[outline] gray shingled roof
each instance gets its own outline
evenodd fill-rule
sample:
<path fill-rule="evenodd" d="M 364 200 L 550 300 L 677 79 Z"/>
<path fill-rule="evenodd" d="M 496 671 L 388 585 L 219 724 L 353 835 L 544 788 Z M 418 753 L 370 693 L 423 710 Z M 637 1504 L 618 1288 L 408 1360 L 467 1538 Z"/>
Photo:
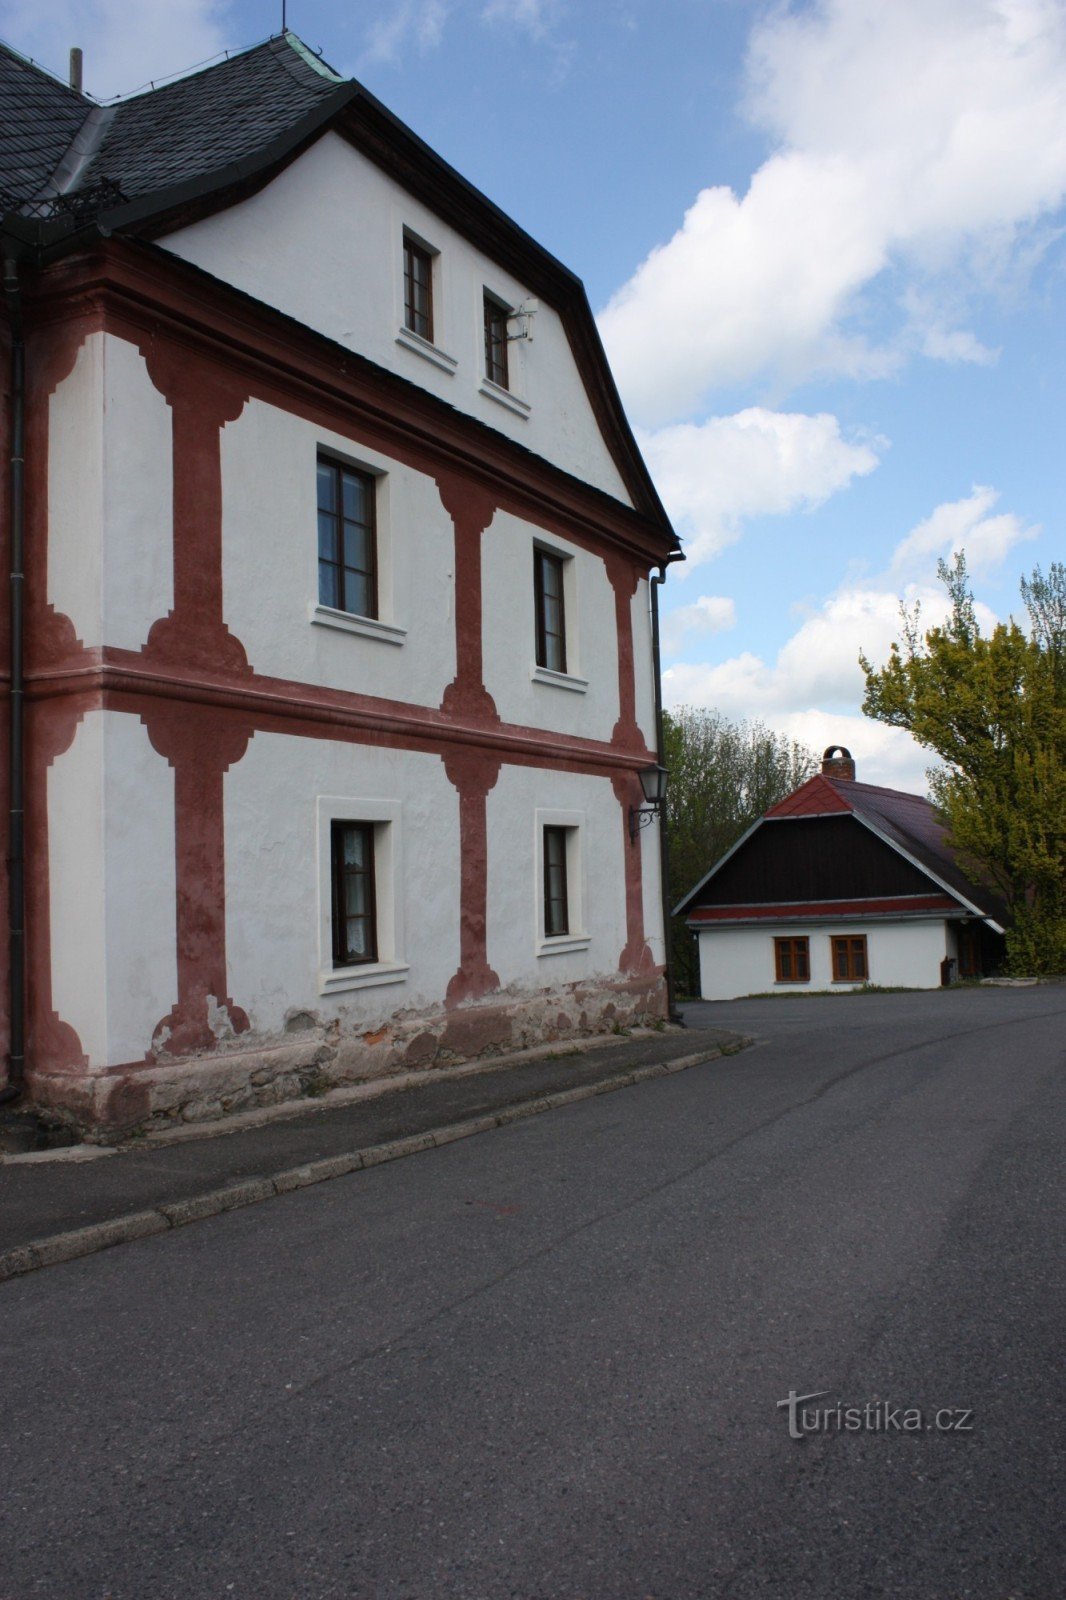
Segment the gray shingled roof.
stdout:
<path fill-rule="evenodd" d="M 105 183 L 118 189 L 125 200 L 135 200 L 224 173 L 296 130 L 349 86 L 288 33 L 182 79 L 101 109 L 0 45 L 0 190 L 24 203 L 34 198 L 65 169 L 57 184 L 73 197 Z"/>
<path fill-rule="evenodd" d="M 0 45 L 0 210 L 7 211 L 38 194 L 55 170 L 92 108 L 92 102 L 64 85 L 8 49 Z"/>
<path fill-rule="evenodd" d="M 80 176 L 78 188 L 106 178 L 117 182 L 126 198 L 133 199 L 202 176 L 245 159 L 285 133 L 337 91 L 341 80 L 315 68 L 282 36 L 196 74 L 122 102 L 114 108 L 99 148 Z"/>

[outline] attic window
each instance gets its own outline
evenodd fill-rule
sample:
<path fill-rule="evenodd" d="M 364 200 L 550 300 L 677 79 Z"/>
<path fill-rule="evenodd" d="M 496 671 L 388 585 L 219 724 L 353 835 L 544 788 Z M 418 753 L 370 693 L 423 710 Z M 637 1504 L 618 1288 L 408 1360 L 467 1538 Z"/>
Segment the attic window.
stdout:
<path fill-rule="evenodd" d="M 485 290 L 484 302 L 485 377 L 502 389 L 509 388 L 507 323 L 511 313 L 510 307 Z"/>
<path fill-rule="evenodd" d="M 404 276 L 404 325 L 411 332 L 431 343 L 433 339 L 433 253 L 405 231 L 403 238 Z"/>

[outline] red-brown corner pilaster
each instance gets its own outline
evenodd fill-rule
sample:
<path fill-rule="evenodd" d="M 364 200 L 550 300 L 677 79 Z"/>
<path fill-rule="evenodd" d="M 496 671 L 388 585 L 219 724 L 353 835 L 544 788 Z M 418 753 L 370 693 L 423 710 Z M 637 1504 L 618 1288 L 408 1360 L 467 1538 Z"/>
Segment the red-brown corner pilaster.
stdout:
<path fill-rule="evenodd" d="M 228 1030 L 239 1034 L 250 1026 L 247 1016 L 227 994 L 224 804 L 224 773 L 243 756 L 252 731 L 241 722 L 198 708 L 177 705 L 162 707 L 143 716 L 154 748 L 169 762 L 175 772 L 175 823 L 177 1003 L 153 1030 L 152 1053 L 178 1055 L 213 1046 Z"/>
<path fill-rule="evenodd" d="M 460 964 L 446 990 L 446 1006 L 451 1009 L 465 1001 L 476 999 L 499 987 L 499 978 L 487 961 L 487 795 L 497 781 L 501 765 L 497 759 L 474 752 L 456 751 L 443 757 L 448 779 L 458 791 L 460 824 Z"/>
<path fill-rule="evenodd" d="M 172 415 L 173 493 L 173 609 L 152 625 L 144 653 L 148 658 L 187 668 L 198 667 L 247 674 L 251 671 L 244 648 L 225 623 L 223 605 L 221 429 L 239 416 L 247 398 L 246 392 L 214 367 L 194 360 L 175 347 L 149 344 L 143 348 L 151 380 L 168 402 Z"/>
<path fill-rule="evenodd" d="M 483 653 L 482 536 L 495 514 L 496 506 L 491 494 L 457 477 L 443 476 L 436 479 L 441 501 L 454 524 L 455 579 L 456 677 L 445 689 L 440 709 L 447 715 L 481 724 L 497 725 L 500 721 L 496 706 L 483 681 Z"/>
<path fill-rule="evenodd" d="M 614 592 L 618 669 L 619 717 L 612 734 L 612 743 L 627 748 L 644 745 L 644 739 L 636 720 L 635 668 L 631 602 L 641 573 L 631 560 L 612 555 L 605 559 L 606 570 Z"/>
<path fill-rule="evenodd" d="M 83 647 L 68 616 L 57 612 L 49 599 L 49 471 L 51 399 L 57 388 L 73 371 L 86 337 L 100 329 L 99 314 L 46 325 L 28 336 L 26 356 L 25 471 L 25 667 L 28 678 L 41 668 L 74 663 L 76 658 L 84 659 Z"/>
<path fill-rule="evenodd" d="M 26 849 L 26 995 L 27 1009 L 26 1054 L 29 1071 L 43 1076 L 80 1071 L 88 1066 L 88 1059 L 75 1029 L 61 1019 L 53 1006 L 51 910 L 50 895 L 51 870 L 48 819 L 48 771 L 55 759 L 70 748 L 85 712 L 92 707 L 93 695 L 63 697 L 31 703 L 27 715 L 25 791 L 26 803 L 25 845 Z"/>
<path fill-rule="evenodd" d="M 646 972 L 654 969 L 654 957 L 646 941 L 643 917 L 642 840 L 639 830 L 635 838 L 631 838 L 629 821 L 630 807 L 641 805 L 643 798 L 639 781 L 632 775 L 616 775 L 612 780 L 613 789 L 620 806 L 625 872 L 626 944 L 619 957 L 619 969 L 626 973 Z"/>

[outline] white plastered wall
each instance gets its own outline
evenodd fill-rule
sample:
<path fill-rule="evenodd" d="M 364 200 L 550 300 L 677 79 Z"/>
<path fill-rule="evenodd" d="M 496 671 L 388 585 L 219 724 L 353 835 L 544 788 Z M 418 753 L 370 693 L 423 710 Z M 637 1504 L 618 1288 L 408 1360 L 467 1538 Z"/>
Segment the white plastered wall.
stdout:
<path fill-rule="evenodd" d="M 243 643 L 254 669 L 267 675 L 435 707 L 455 673 L 454 604 L 454 528 L 433 479 L 358 443 L 255 399 L 222 432 L 224 608 L 228 625 Z M 320 450 L 376 476 L 380 574 L 379 615 L 390 631 L 376 637 L 313 621 L 318 595 L 316 499 L 316 457 Z"/>
<path fill-rule="evenodd" d="M 650 750 L 655 751 L 657 747 L 657 732 L 655 715 L 654 659 L 653 655 L 650 604 L 651 588 L 648 580 L 639 578 L 631 605 L 636 697 L 636 720 Z"/>
<path fill-rule="evenodd" d="M 619 715 L 618 668 L 614 593 L 601 558 L 508 513 L 498 512 L 482 538 L 483 650 L 485 684 L 504 721 L 597 740 L 609 740 Z M 534 549 L 538 544 L 564 558 L 564 594 L 567 647 L 567 677 L 572 684 L 540 681 L 535 675 L 536 633 L 534 579 Z"/>
<path fill-rule="evenodd" d="M 838 927 L 797 923 L 789 926 L 701 929 L 699 933 L 701 997 L 718 1001 L 758 993 L 836 990 L 859 985 L 833 982 L 830 939 L 847 934 L 866 934 L 869 983 L 883 987 L 934 988 L 940 985 L 940 963 L 948 952 L 947 923 L 938 919 L 880 923 L 841 923 Z M 811 975 L 809 983 L 779 983 L 776 978 L 774 939 L 778 937 L 808 937 Z"/>
<path fill-rule="evenodd" d="M 643 914 L 646 941 L 656 962 L 661 965 L 664 961 L 665 945 L 663 935 L 663 922 L 659 822 L 657 818 L 641 829 L 641 845 Z"/>
<path fill-rule="evenodd" d="M 624 861 L 620 810 L 609 779 L 522 767 L 504 767 L 487 801 L 488 887 L 487 959 L 505 988 L 512 985 L 525 990 L 547 988 L 600 976 L 617 977 L 618 959 L 626 941 Z M 588 936 L 581 948 L 562 948 L 547 954 L 542 937 L 543 891 L 538 865 L 538 832 L 542 826 L 556 822 L 579 828 L 583 927 L 570 926 L 572 935 Z"/>
<path fill-rule="evenodd" d="M 96 333 L 85 339 L 71 372 L 58 385 L 50 400 L 49 443 L 49 598 L 57 611 L 70 617 L 79 639 L 88 647 L 107 645 L 135 650 L 143 646 L 152 623 L 172 607 L 172 448 L 170 407 L 149 378 L 144 359 L 134 345 L 112 335 Z"/>
<path fill-rule="evenodd" d="M 597 424 L 559 315 L 543 301 L 532 322 L 533 340 L 509 343 L 510 389 L 520 402 L 521 413 L 483 390 L 483 291 L 516 306 L 529 300 L 529 289 L 489 260 L 336 133 L 327 133 L 254 197 L 162 238 L 161 246 L 436 395 L 574 475 L 628 504 L 629 498 Z M 434 269 L 434 350 L 422 353 L 397 338 L 403 322 L 402 239 L 406 227 L 437 252 Z"/>
<path fill-rule="evenodd" d="M 49 883 L 54 1010 L 77 1031 L 92 1070 L 145 1059 L 155 1026 L 176 1002 L 174 803 L 173 775 L 167 762 L 154 751 L 139 717 L 97 709 L 84 716 L 69 750 L 57 757 L 48 774 Z"/>
<path fill-rule="evenodd" d="M 323 1022 L 339 1017 L 346 1027 L 367 1027 L 403 1009 L 439 1006 L 459 962 L 459 800 L 438 756 L 258 732 L 242 760 L 227 771 L 225 785 L 227 948 L 230 995 L 249 1015 L 253 1034 L 276 1035 L 292 1012 L 307 1012 Z M 324 895 L 319 844 L 322 817 L 327 814 L 393 827 L 394 883 L 378 882 L 378 897 L 396 894 L 400 947 L 390 953 L 392 966 L 406 966 L 405 974 L 385 973 L 382 982 L 331 994 L 323 981 L 331 957 L 322 948 Z"/>

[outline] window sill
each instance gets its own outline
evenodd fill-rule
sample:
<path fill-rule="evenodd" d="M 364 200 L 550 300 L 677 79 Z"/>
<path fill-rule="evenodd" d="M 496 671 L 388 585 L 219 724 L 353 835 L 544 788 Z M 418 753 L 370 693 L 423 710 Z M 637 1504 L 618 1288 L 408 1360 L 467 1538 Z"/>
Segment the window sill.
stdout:
<path fill-rule="evenodd" d="M 807 978 L 802 979 L 775 979 L 775 987 L 788 988 L 792 988 L 803 987 L 809 985 L 811 980 Z"/>
<path fill-rule="evenodd" d="M 591 941 L 591 935 L 569 935 L 543 939 L 539 943 L 537 949 L 537 958 L 579 951 L 587 949 Z"/>
<path fill-rule="evenodd" d="M 396 336 L 396 343 L 425 359 L 450 375 L 454 375 L 458 365 L 458 361 L 434 344 L 406 327 L 401 327 Z"/>
<path fill-rule="evenodd" d="M 319 994 L 326 995 L 405 981 L 409 968 L 408 963 L 380 963 L 337 968 L 319 974 Z"/>
<path fill-rule="evenodd" d="M 581 677 L 538 666 L 534 666 L 531 670 L 531 679 L 535 682 L 578 693 L 586 693 L 588 688 L 588 680 Z"/>
<path fill-rule="evenodd" d="M 515 394 L 483 376 L 479 385 L 479 392 L 495 401 L 524 419 L 530 415 L 531 409 L 530 404 Z"/>
<path fill-rule="evenodd" d="M 309 608 L 309 618 L 312 624 L 375 639 L 395 645 L 404 645 L 407 633 L 407 629 L 372 618 L 364 617 L 312 602 Z"/>

